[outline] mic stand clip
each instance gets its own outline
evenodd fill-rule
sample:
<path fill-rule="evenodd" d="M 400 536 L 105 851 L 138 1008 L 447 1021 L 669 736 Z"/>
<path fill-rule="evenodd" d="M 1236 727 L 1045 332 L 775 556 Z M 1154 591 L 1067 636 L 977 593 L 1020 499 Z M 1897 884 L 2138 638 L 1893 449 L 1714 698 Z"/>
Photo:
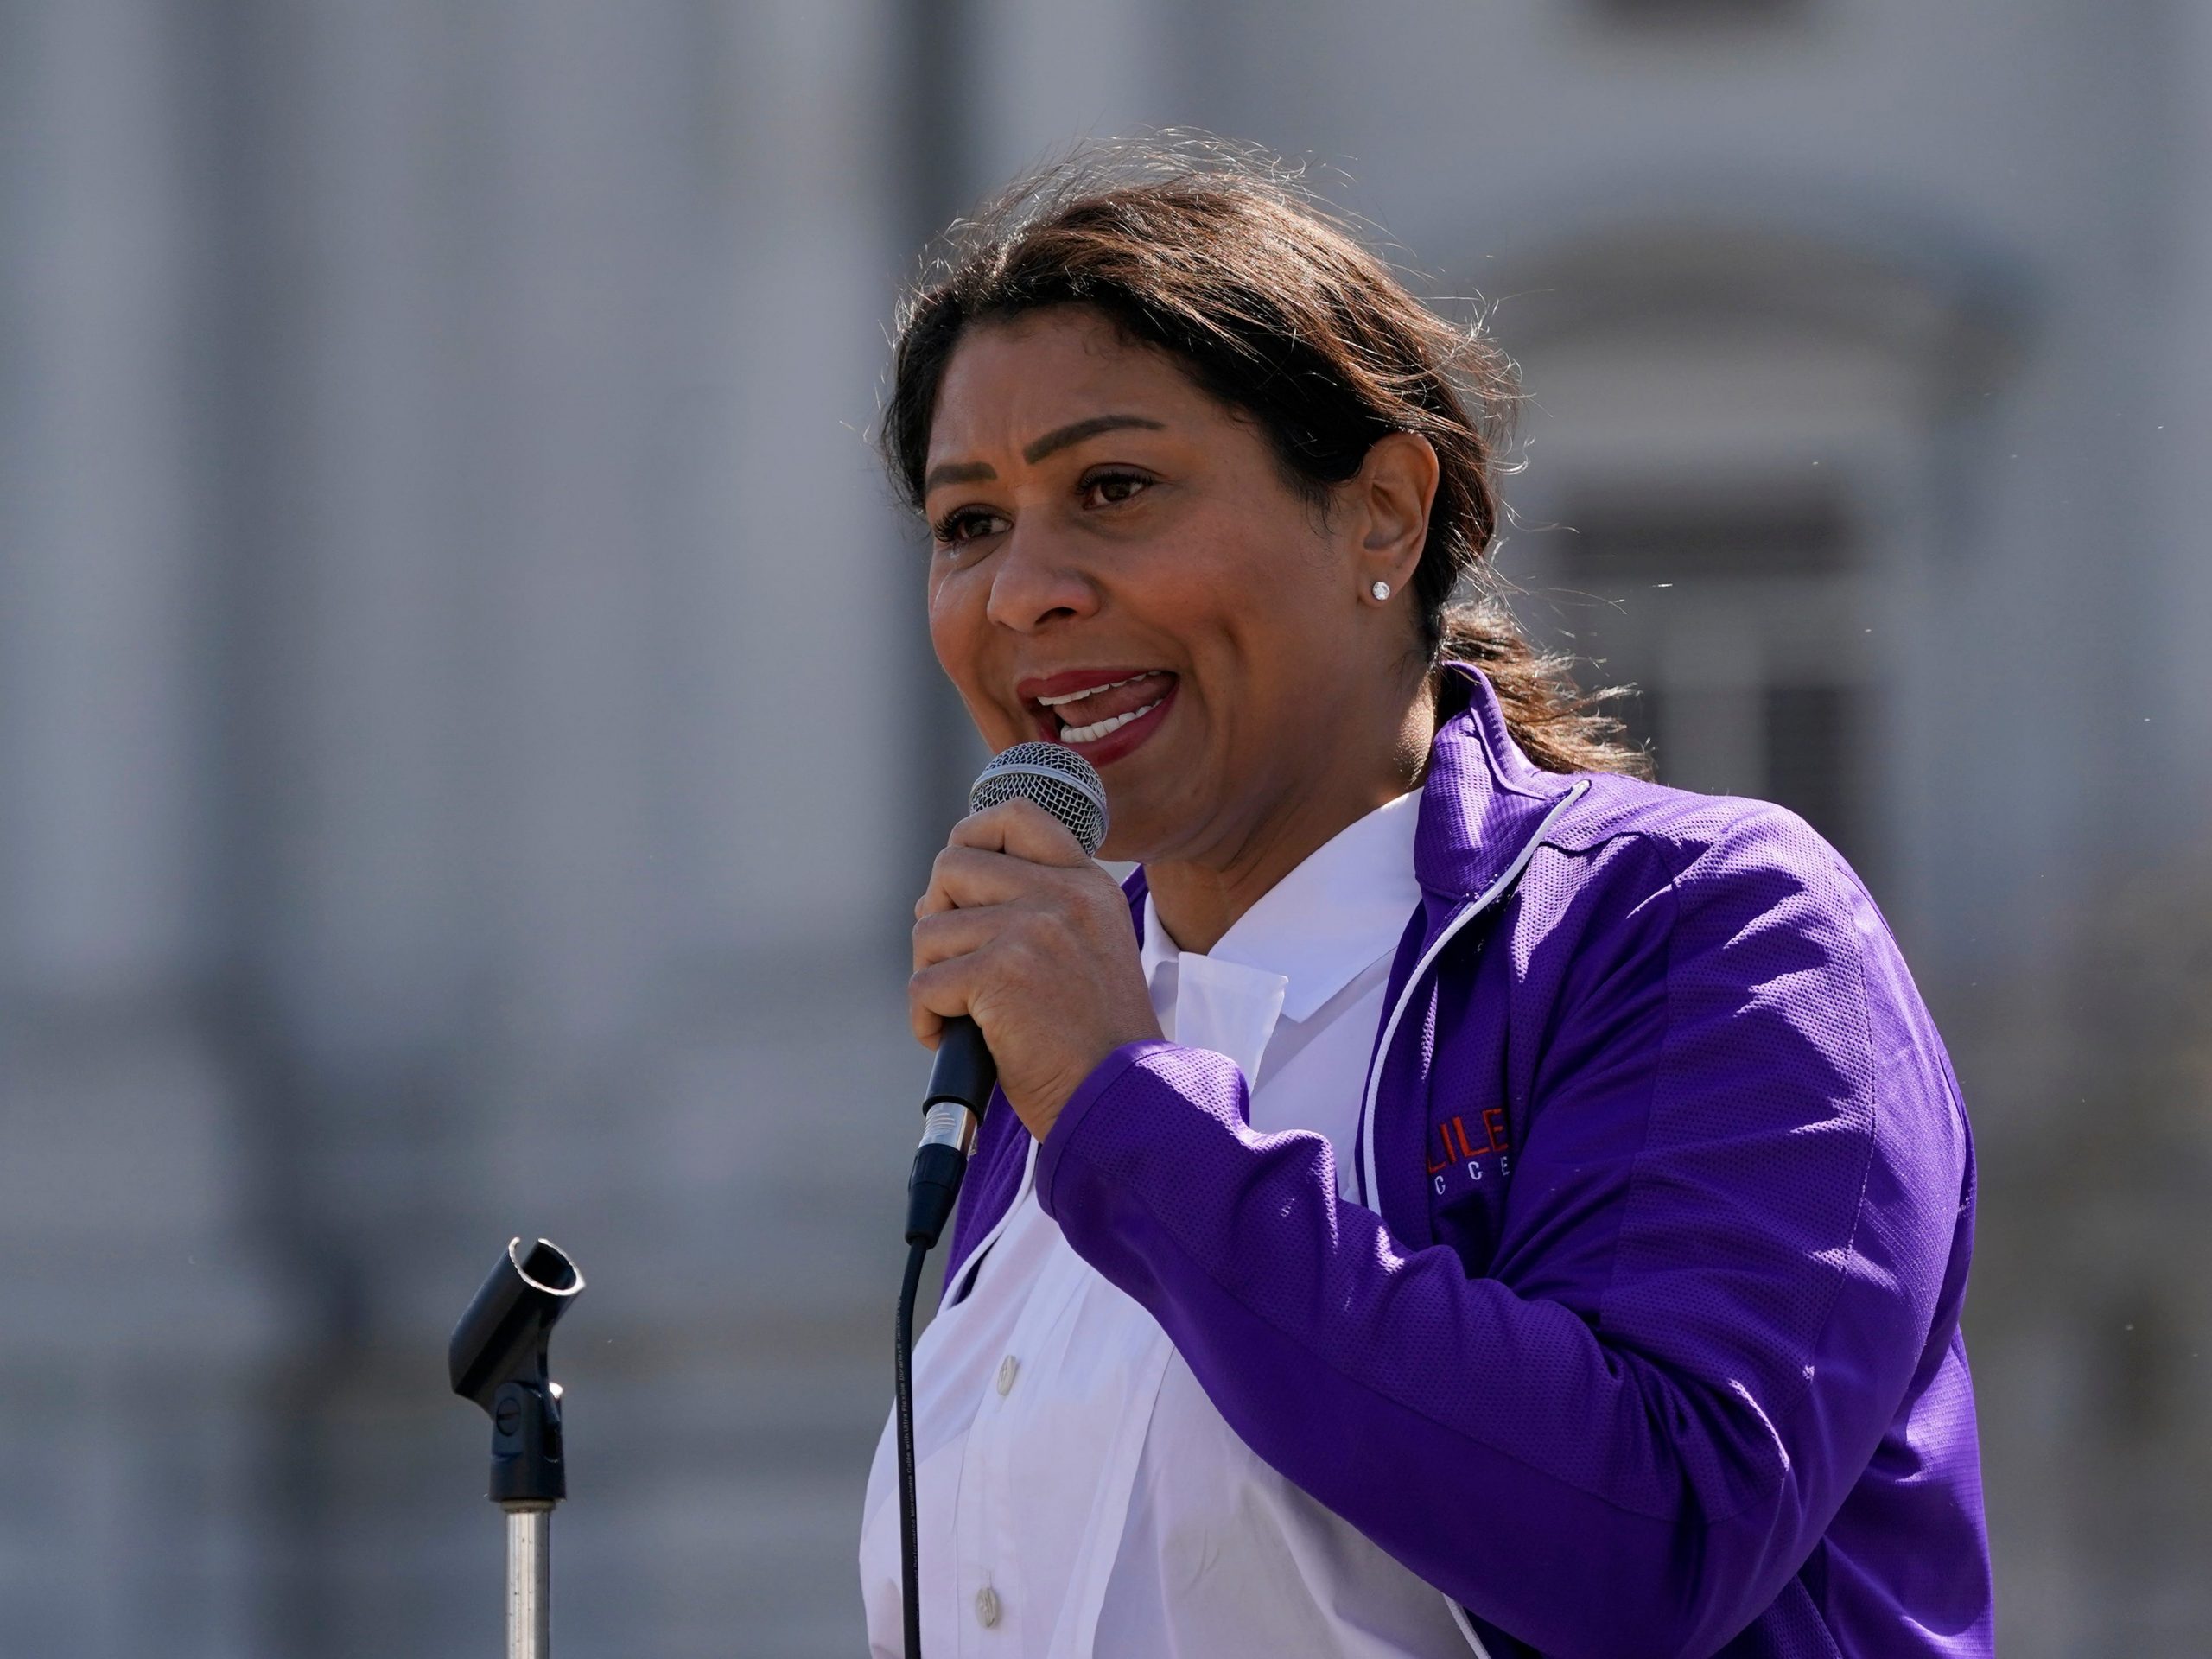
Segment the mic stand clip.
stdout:
<path fill-rule="evenodd" d="M 548 1376 L 550 1332 L 585 1283 L 572 1261 L 548 1241 L 538 1239 L 525 1253 L 521 1238 L 513 1239 L 461 1318 L 448 1345 L 449 1377 L 454 1392 L 480 1404 L 490 1415 L 493 1431 L 487 1495 L 507 1516 L 506 1650 L 509 1659 L 547 1659 L 550 1650 L 550 1526 L 552 1510 L 567 1496 L 560 1386 Z"/>

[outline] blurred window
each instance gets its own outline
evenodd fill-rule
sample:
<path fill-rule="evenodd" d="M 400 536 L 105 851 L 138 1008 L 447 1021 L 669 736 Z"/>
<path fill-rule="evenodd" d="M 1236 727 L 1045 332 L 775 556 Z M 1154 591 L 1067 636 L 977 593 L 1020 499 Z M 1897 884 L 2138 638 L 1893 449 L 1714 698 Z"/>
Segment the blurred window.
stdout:
<path fill-rule="evenodd" d="M 1550 537 L 1567 647 L 1585 661 L 1585 685 L 1632 683 L 1640 694 L 1615 706 L 1636 739 L 1651 751 L 1661 780 L 1690 789 L 1775 800 L 1802 814 L 1868 876 L 1878 856 L 1865 803 L 1871 686 L 1864 647 L 1868 606 L 1861 543 L 1840 492 L 1796 486 L 1763 490 L 1738 484 L 1707 496 L 1654 499 L 1635 487 L 1584 487 L 1564 516 L 1568 534 Z"/>

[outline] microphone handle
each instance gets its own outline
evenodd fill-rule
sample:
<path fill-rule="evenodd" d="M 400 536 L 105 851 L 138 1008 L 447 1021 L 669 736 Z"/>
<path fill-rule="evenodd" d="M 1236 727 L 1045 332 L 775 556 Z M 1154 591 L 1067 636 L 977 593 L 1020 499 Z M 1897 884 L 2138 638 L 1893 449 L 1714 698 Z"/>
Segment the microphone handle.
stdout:
<path fill-rule="evenodd" d="M 945 1021 L 933 1062 L 925 1110 L 945 1100 L 962 1103 L 980 1120 L 997 1081 L 997 1065 L 978 1027 L 971 1017 L 956 1016 Z"/>
<path fill-rule="evenodd" d="M 947 1020 L 941 1033 L 925 1103 L 924 1131 L 910 1177 L 906 1241 L 932 1249 L 954 1207 L 977 1127 L 996 1083 L 996 1065 L 979 1027 L 970 1017 L 958 1016 Z"/>

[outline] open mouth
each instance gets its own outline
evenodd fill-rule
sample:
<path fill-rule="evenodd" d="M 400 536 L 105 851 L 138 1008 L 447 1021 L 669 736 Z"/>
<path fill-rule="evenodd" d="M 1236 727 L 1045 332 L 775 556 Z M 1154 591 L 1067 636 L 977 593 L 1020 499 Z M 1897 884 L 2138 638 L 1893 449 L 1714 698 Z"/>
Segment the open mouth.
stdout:
<path fill-rule="evenodd" d="M 1118 753 L 1135 744 L 1109 741 L 1121 736 L 1136 737 L 1136 727 L 1157 723 L 1151 717 L 1165 713 L 1179 683 L 1177 675 L 1163 670 L 1113 669 L 1071 671 L 1025 683 L 1017 690 L 1036 720 L 1039 736 L 1090 753 L 1094 746 L 1105 746 Z"/>

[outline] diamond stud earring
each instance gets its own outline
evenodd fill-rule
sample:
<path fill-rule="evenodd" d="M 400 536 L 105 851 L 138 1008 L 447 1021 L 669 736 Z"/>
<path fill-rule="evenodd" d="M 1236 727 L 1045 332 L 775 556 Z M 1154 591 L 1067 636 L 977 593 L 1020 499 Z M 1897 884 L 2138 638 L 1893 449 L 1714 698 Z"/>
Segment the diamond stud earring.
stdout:
<path fill-rule="evenodd" d="M 1387 582 L 1378 579 L 1371 584 L 1370 591 L 1373 598 L 1378 602 L 1387 601 L 1390 595 L 1392 590 L 1390 586 Z"/>

